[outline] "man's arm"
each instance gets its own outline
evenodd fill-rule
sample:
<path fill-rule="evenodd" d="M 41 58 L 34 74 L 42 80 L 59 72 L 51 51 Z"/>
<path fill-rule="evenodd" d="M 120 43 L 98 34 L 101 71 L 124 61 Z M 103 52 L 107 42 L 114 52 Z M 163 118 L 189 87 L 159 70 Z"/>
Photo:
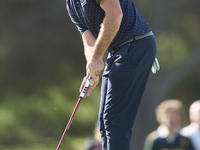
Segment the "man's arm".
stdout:
<path fill-rule="evenodd" d="M 95 39 L 95 43 L 93 48 L 92 51 L 90 48 L 84 52 L 86 56 L 87 62 L 87 66 L 86 68 L 88 76 L 91 75 L 92 77 L 92 81 L 85 96 L 89 96 L 94 88 L 95 88 L 99 81 L 99 75 L 101 71 L 104 67 L 103 57 L 109 46 L 116 35 L 120 27 L 121 22 L 123 15 L 120 4 L 118 0 L 100 0 L 99 3 L 100 3 L 100 7 L 104 10 L 105 14 L 104 20 L 103 21 L 101 25 L 100 31 L 98 35 L 97 39 Z M 87 45 L 92 45 L 94 39 L 90 37 L 90 33 L 87 33 L 90 31 L 85 31 L 82 36 L 85 46 L 86 47 L 91 47 Z M 81 90 L 85 82 L 83 81 L 81 88 Z M 90 41 L 83 38 L 86 38 L 91 39 Z M 86 43 L 90 43 L 91 44 L 86 44 Z"/>
<path fill-rule="evenodd" d="M 94 79 L 96 74 L 97 76 L 99 73 L 103 68 L 101 60 L 102 61 L 103 61 L 103 57 L 108 48 L 118 31 L 120 26 L 123 15 L 120 4 L 118 0 L 100 0 L 99 2 L 101 7 L 104 11 L 105 12 L 105 16 L 103 21 L 101 25 L 100 31 L 98 35 L 97 39 L 95 43 L 93 52 L 89 61 L 88 60 L 87 69 L 89 73 Z"/>
<path fill-rule="evenodd" d="M 123 15 L 119 1 L 120 0 L 100 0 L 99 2 L 101 7 L 104 11 L 105 13 L 105 17 L 102 24 L 101 25 L 100 32 L 98 36 L 97 40 L 95 44 L 95 48 L 93 52 L 93 56 L 98 56 L 102 58 L 118 31 L 120 26 Z"/>
<path fill-rule="evenodd" d="M 92 34 L 90 30 L 86 30 L 82 35 L 82 39 L 84 47 L 84 52 L 87 63 L 91 57 L 92 53 L 93 52 L 96 39 L 93 34 Z M 89 75 L 87 71 L 86 69 L 86 71 L 87 75 L 84 78 L 80 87 L 80 92 L 81 92 L 84 86 Z M 92 90 L 91 87 L 89 87 L 85 95 L 86 96 L 90 96 L 88 95 L 87 94 L 87 93 L 91 93 Z M 93 80 L 92 81 L 91 79 L 90 84 L 93 84 Z"/>
<path fill-rule="evenodd" d="M 84 51 L 85 57 L 87 61 L 88 62 L 91 57 L 92 53 L 94 49 L 94 44 L 95 46 L 96 39 L 93 35 L 90 30 L 86 30 L 82 35 L 82 39 L 84 47 Z"/>

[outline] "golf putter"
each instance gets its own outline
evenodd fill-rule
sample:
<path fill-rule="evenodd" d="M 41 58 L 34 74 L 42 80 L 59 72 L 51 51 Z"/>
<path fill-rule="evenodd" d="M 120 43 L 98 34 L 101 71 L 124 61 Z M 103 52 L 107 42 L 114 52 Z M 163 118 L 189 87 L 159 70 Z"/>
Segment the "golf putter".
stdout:
<path fill-rule="evenodd" d="M 60 140 L 58 145 L 56 149 L 57 150 L 59 150 L 60 147 L 65 135 L 69 128 L 71 124 L 75 114 L 81 101 L 84 97 L 85 93 L 86 93 L 89 86 L 90 81 L 92 78 L 90 75 L 86 81 L 85 86 L 84 84 L 83 90 L 82 90 L 77 103 L 70 118 L 70 120 L 69 120 L 67 125 Z"/>

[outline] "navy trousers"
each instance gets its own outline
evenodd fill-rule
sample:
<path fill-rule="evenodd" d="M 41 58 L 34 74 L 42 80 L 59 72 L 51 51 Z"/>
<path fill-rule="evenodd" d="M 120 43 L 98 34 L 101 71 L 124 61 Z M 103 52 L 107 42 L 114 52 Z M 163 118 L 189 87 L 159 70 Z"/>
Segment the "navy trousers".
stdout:
<path fill-rule="evenodd" d="M 156 42 L 153 36 L 149 36 L 132 42 L 124 45 L 114 54 L 109 54 L 106 63 L 104 71 L 102 78 L 101 93 L 101 97 L 99 115 L 100 126 L 100 130 L 102 138 L 102 142 L 103 150 L 130 150 L 130 144 L 132 133 L 132 129 L 137 112 L 139 107 L 146 84 L 153 63 L 156 56 L 157 49 Z"/>

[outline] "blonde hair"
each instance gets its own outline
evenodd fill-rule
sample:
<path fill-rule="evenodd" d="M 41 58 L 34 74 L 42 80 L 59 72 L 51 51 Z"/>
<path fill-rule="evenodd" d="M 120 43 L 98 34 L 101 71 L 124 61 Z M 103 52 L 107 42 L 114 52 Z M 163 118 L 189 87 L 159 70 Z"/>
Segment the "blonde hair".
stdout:
<path fill-rule="evenodd" d="M 158 107 L 157 107 L 155 112 L 157 121 L 159 121 L 157 122 L 161 124 L 163 123 L 163 119 L 165 119 L 164 116 L 167 109 L 171 108 L 176 110 L 181 114 L 179 115 L 183 115 L 183 105 L 181 101 L 176 99 L 169 99 L 167 100 L 166 100 L 159 104 Z"/>

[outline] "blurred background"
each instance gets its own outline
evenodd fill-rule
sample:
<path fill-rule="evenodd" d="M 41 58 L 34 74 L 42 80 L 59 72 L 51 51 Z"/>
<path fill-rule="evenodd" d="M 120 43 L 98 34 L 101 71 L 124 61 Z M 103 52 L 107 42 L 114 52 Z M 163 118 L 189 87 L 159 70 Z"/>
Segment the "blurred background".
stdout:
<path fill-rule="evenodd" d="M 86 62 L 84 57 L 82 41 L 80 35 L 75 26 L 71 21 L 67 13 L 65 6 L 65 0 L 1 0 L 0 3 L 0 150 L 52 150 L 56 149 L 58 143 L 74 108 L 78 99 L 79 93 L 79 87 L 85 74 L 85 66 Z M 185 105 L 186 116 L 185 125 L 189 124 L 188 113 L 189 105 L 194 101 L 200 98 L 200 28 L 200 0 L 134 0 L 137 7 L 154 32 L 158 46 L 158 50 L 157 57 L 161 66 L 161 70 L 155 75 L 151 74 L 142 101 L 135 123 L 133 130 L 132 149 L 142 150 L 144 139 L 152 130 L 157 128 L 157 124 L 154 112 L 158 104 L 165 99 L 173 98 L 180 99 Z M 70 129 L 67 133 L 60 149 L 75 150 L 83 150 L 85 138 L 93 136 L 94 123 L 97 119 L 100 95 L 100 83 L 90 97 L 84 99 L 79 107 Z"/>

